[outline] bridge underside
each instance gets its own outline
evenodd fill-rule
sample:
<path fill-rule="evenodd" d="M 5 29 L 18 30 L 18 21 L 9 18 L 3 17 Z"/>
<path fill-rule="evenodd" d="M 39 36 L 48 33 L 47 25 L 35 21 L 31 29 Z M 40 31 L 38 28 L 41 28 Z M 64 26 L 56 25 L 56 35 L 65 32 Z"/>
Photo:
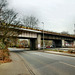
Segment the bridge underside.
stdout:
<path fill-rule="evenodd" d="M 75 46 L 75 42 L 74 39 L 70 38 L 72 39 L 66 38 L 60 38 L 58 37 L 59 38 L 55 37 L 50 36 L 52 37 L 48 36 L 50 37 L 45 36 L 44 39 L 45 40 L 52 40 L 54 42 L 52 43 L 53 47 L 57 48 L 55 47 L 67 47 L 72 46 L 70 47 Z M 28 36 L 23 36 L 25 35 L 21 36 L 15 38 L 22 39 L 29 39 L 30 41 L 30 50 L 41 49 L 42 48 L 41 44 L 41 40 L 43 40 L 43 38 L 41 34 L 37 34 L 36 36 L 31 36 L 31 34 Z M 30 36 L 30 37 L 29 38 L 29 36 Z M 17 41 L 17 40 L 16 39 L 16 41 Z M 16 42 L 15 43 L 16 45 Z M 50 45 L 49 44 L 49 46 L 50 46 Z M 46 46 L 45 45 L 45 47 L 46 47 Z"/>
<path fill-rule="evenodd" d="M 75 44 L 74 39 L 74 38 L 67 36 L 62 36 L 49 34 L 44 34 L 44 40 L 52 40 L 53 41 L 53 45 L 52 43 L 53 47 L 60 47 L 73 46 Z M 35 33 L 27 32 L 23 32 L 22 35 L 19 36 L 20 39 L 20 37 L 23 38 L 30 39 L 30 49 L 40 49 L 41 47 L 41 40 L 43 40 L 43 34 L 39 33 Z"/>
<path fill-rule="evenodd" d="M 44 39 L 46 42 L 47 40 L 50 41 L 51 40 L 52 42 L 53 43 L 48 46 L 52 45 L 54 48 L 68 47 L 74 47 L 75 45 L 75 41 L 73 40 L 62 40 L 64 39 L 60 40 L 56 39 Z M 43 39 L 42 38 L 42 40 L 43 40 Z"/>
<path fill-rule="evenodd" d="M 62 36 L 52 35 L 44 34 L 44 40 L 52 40 L 53 41 L 53 45 L 52 43 L 53 47 L 74 47 L 75 45 L 75 40 L 74 42 L 75 39 L 70 37 Z M 41 39 L 43 40 L 43 35 L 41 35 L 42 38 Z"/>
<path fill-rule="evenodd" d="M 36 39 L 30 39 L 30 50 L 35 50 L 36 48 Z"/>
<path fill-rule="evenodd" d="M 62 47 L 62 40 L 53 40 L 53 47 L 57 48 L 58 47 Z"/>
<path fill-rule="evenodd" d="M 74 44 L 74 40 L 69 40 L 57 39 L 43 39 L 46 40 L 52 40 L 54 42 L 52 44 L 54 48 L 58 48 L 71 46 L 71 48 Z M 41 49 L 42 48 L 41 45 L 42 42 L 40 41 L 43 40 L 39 34 L 37 38 L 22 37 L 17 37 L 20 39 L 29 39 L 30 41 L 30 50 Z M 49 44 L 49 46 L 50 46 L 50 45 Z M 45 47 L 46 47 L 46 46 L 45 45 Z"/>
<path fill-rule="evenodd" d="M 29 41 L 29 46 L 30 50 L 35 50 L 36 48 L 36 42 L 37 38 L 33 38 L 25 37 L 18 37 L 18 39 L 28 39 Z"/>

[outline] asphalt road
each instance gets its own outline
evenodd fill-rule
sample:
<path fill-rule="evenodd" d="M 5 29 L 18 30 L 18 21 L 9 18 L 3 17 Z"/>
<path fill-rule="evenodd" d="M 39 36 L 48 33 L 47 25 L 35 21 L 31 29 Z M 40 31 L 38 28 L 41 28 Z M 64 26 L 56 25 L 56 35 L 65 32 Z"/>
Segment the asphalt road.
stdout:
<path fill-rule="evenodd" d="M 31 51 L 25 51 L 23 52 L 17 52 L 17 54 L 21 56 L 21 58 L 22 56 L 24 60 L 25 59 L 28 63 L 28 64 L 32 65 L 30 66 L 32 67 L 41 75 L 75 75 L 75 57 L 71 57 L 59 55 L 45 53 L 41 52 Z"/>

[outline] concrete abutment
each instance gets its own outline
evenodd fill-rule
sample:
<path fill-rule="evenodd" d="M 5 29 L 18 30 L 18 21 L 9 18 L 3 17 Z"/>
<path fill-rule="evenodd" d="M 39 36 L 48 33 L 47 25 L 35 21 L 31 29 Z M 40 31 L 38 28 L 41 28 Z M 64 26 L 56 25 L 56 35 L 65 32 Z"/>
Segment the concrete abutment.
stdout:
<path fill-rule="evenodd" d="M 39 34 L 37 34 L 37 38 L 34 38 L 30 39 L 30 49 L 33 50 L 37 49 L 41 49 L 41 35 Z"/>

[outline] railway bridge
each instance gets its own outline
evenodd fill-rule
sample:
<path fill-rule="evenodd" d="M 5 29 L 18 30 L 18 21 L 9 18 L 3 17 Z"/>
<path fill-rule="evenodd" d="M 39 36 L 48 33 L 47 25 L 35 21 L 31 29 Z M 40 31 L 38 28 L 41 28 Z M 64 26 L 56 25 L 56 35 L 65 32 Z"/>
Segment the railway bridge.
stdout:
<path fill-rule="evenodd" d="M 51 40 L 53 41 L 53 46 L 56 47 L 65 47 L 65 44 L 69 44 L 70 45 L 75 46 L 75 36 L 73 35 L 64 34 L 53 32 L 40 30 L 30 29 L 18 28 L 19 31 L 21 31 L 21 34 L 17 37 L 21 39 L 21 38 L 26 39 L 30 39 L 30 48 L 33 49 L 40 49 L 41 47 L 41 40 L 43 40 L 43 39 L 44 38 L 44 40 Z M 43 37 L 43 33 L 44 35 L 44 37 Z M 67 43 L 65 43 L 66 40 Z"/>

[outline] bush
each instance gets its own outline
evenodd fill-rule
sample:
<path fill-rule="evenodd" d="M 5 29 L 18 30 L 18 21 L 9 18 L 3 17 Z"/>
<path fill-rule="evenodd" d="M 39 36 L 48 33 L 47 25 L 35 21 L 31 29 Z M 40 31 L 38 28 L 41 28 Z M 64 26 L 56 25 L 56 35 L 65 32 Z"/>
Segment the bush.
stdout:
<path fill-rule="evenodd" d="M 10 62 L 11 60 L 9 57 L 10 53 L 9 55 L 9 50 L 7 49 L 1 49 L 0 52 L 0 61 L 6 62 Z"/>
<path fill-rule="evenodd" d="M 65 52 L 63 50 L 59 50 L 59 52 Z"/>
<path fill-rule="evenodd" d="M 0 49 L 5 49 L 6 46 L 4 45 L 6 44 L 0 43 Z"/>
<path fill-rule="evenodd" d="M 68 50 L 69 53 L 75 53 L 75 50 Z"/>

